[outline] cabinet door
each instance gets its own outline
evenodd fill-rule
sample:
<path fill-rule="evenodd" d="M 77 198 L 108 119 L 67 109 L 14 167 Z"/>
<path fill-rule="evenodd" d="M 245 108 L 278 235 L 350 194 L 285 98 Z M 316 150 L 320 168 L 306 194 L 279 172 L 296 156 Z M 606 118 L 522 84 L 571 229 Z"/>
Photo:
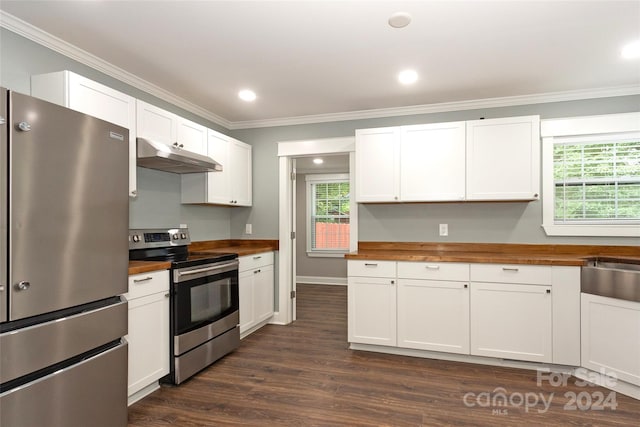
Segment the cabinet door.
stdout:
<path fill-rule="evenodd" d="M 446 123 L 411 126 L 405 126 L 401 127 L 400 162 L 401 167 L 400 178 L 400 192 L 402 201 L 454 201 L 465 200 L 465 135 L 466 131 L 465 122 Z"/>
<path fill-rule="evenodd" d="M 229 159 L 231 174 L 230 186 L 233 205 L 244 206 L 252 206 L 252 148 L 250 145 L 231 139 L 229 147 Z"/>
<path fill-rule="evenodd" d="M 160 378 L 169 373 L 169 300 L 168 293 L 163 292 L 135 299 L 129 301 L 128 324 L 128 333 L 127 340 L 129 344 L 128 385 L 128 392 L 129 396 L 158 380 Z"/>
<path fill-rule="evenodd" d="M 254 270 L 254 299 L 255 321 L 257 324 L 272 317 L 274 312 L 274 272 L 273 265 L 268 265 L 266 266 L 262 266 L 255 272 Z"/>
<path fill-rule="evenodd" d="M 467 125 L 467 200 L 533 200 L 539 197 L 540 140 L 539 133 L 539 116 L 529 116 L 498 119 L 469 121 Z"/>
<path fill-rule="evenodd" d="M 396 288 L 395 279 L 363 277 L 348 277 L 348 341 L 354 343 L 396 346 Z"/>
<path fill-rule="evenodd" d="M 552 362 L 552 310 L 551 287 L 533 285 L 486 283 L 472 282 L 470 303 L 471 347 L 471 354 L 474 355 L 540 362 Z"/>
<path fill-rule="evenodd" d="M 201 125 L 186 119 L 177 116 L 177 122 L 176 127 L 177 131 L 177 135 L 176 139 L 178 143 L 182 145 L 182 149 L 204 155 L 207 155 L 207 128 Z"/>
<path fill-rule="evenodd" d="M 222 164 L 223 170 L 220 172 L 212 172 L 207 174 L 207 203 L 230 204 L 232 200 L 231 191 L 232 166 L 230 162 L 230 150 L 231 138 L 225 135 L 210 130 L 208 136 L 208 148 L 207 155 Z"/>
<path fill-rule="evenodd" d="M 469 354 L 469 296 L 468 283 L 443 281 L 398 279 L 398 309 L 398 346 L 408 348 L 464 354 Z"/>
<path fill-rule="evenodd" d="M 253 270 L 246 271 L 239 272 L 239 302 L 240 332 L 241 334 L 249 329 L 256 324 L 255 311 L 254 291 L 253 293 L 255 279 Z"/>
<path fill-rule="evenodd" d="M 138 136 L 146 138 L 170 145 L 177 141 L 177 117 L 172 113 L 139 100 L 137 102 L 137 128 Z"/>
<path fill-rule="evenodd" d="M 581 293 L 581 317 L 582 321 L 581 336 L 581 354 L 582 366 L 598 372 L 603 371 L 606 375 L 615 374 L 618 379 L 640 386 L 640 302 L 625 301 L 606 297 Z"/>
<path fill-rule="evenodd" d="M 400 171 L 400 127 L 356 130 L 356 202 L 388 202 L 399 201 L 400 193 L 400 181 L 399 177 Z"/>

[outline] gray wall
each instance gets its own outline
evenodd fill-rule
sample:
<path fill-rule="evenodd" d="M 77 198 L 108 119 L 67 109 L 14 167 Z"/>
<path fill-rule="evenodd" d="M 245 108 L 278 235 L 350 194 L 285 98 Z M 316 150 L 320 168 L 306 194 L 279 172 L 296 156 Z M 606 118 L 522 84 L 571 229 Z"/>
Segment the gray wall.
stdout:
<path fill-rule="evenodd" d="M 296 262 L 297 276 L 305 276 L 347 278 L 347 264 L 346 259 L 342 258 L 312 257 L 308 256 L 306 250 L 307 240 L 306 225 L 307 213 L 306 188 L 305 175 L 298 173 L 296 183 Z"/>
<path fill-rule="evenodd" d="M 139 198 L 131 202 L 131 227 L 155 225 L 165 226 L 186 223 L 192 228 L 194 240 L 244 237 L 278 239 L 278 173 L 277 142 L 294 140 L 349 136 L 354 134 L 355 129 L 412 124 L 538 114 L 544 119 L 562 117 L 639 111 L 640 96 L 631 96 L 441 113 L 303 125 L 229 131 L 217 125 L 174 106 L 4 29 L 0 29 L 0 85 L 28 94 L 30 75 L 67 69 L 237 138 L 253 145 L 253 208 L 237 208 L 182 206 L 179 202 L 179 177 L 138 168 Z M 360 240 L 479 242 L 555 243 L 638 245 L 640 239 L 624 238 L 595 238 L 547 237 L 541 227 L 542 215 L 540 202 L 485 204 L 460 203 L 405 205 L 360 205 L 359 216 Z M 449 223 L 451 235 L 445 239 L 437 235 L 438 223 Z M 245 223 L 252 223 L 254 232 L 251 237 L 244 234 Z"/>

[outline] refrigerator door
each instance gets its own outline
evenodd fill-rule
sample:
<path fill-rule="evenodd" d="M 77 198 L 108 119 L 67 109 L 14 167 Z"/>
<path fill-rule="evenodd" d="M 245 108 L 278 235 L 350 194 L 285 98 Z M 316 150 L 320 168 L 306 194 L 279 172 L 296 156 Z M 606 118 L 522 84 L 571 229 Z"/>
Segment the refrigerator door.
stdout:
<path fill-rule="evenodd" d="M 12 321 L 125 293 L 127 289 L 128 241 L 128 129 L 25 95 L 10 93 L 11 117 L 9 140 L 9 167 L 11 171 L 9 187 L 9 280 L 10 292 L 8 320 Z"/>
<path fill-rule="evenodd" d="M 0 323 L 7 321 L 8 294 L 7 281 L 8 276 L 7 265 L 7 190 L 8 168 L 8 118 L 7 114 L 8 110 L 8 101 L 6 89 L 0 87 Z"/>

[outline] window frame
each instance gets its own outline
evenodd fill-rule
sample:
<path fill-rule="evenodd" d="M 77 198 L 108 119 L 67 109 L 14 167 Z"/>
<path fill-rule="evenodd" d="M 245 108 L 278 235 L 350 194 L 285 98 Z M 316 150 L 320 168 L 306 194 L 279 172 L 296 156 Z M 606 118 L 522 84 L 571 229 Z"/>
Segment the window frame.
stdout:
<path fill-rule="evenodd" d="M 542 190 L 543 217 L 542 226 L 546 234 L 552 236 L 593 236 L 616 237 L 640 237 L 640 225 L 636 223 L 622 224 L 597 224 L 591 223 L 561 224 L 555 223 L 555 198 L 554 165 L 553 159 L 554 143 L 570 140 L 578 141 L 582 139 L 586 141 L 592 139 L 618 135 L 640 133 L 640 112 L 543 120 L 541 122 L 542 152 Z"/>
<path fill-rule="evenodd" d="M 306 224 L 306 251 L 308 256 L 313 257 L 342 257 L 351 250 L 348 247 L 343 250 L 337 249 L 318 249 L 312 248 L 312 240 L 311 236 L 313 207 L 313 184 L 324 183 L 344 182 L 350 184 L 349 201 L 351 207 L 353 192 L 351 187 L 350 176 L 349 172 L 342 174 L 311 174 L 305 175 L 306 197 L 306 216 L 305 220 Z M 349 220 L 349 224 L 351 228 L 351 211 L 350 209 Z M 351 239 L 351 232 L 349 236 Z"/>

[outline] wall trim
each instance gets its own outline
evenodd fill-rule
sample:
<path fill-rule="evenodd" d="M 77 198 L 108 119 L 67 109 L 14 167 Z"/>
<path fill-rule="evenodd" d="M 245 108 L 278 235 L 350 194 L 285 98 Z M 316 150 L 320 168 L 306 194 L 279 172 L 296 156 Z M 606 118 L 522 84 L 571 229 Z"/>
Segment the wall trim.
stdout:
<path fill-rule="evenodd" d="M 12 15 L 0 10 L 0 26 L 6 29 L 123 82 L 230 130 L 297 125 L 401 116 L 514 106 L 588 99 L 636 95 L 640 94 L 640 85 L 628 85 L 600 88 L 499 97 L 389 108 L 363 110 L 259 120 L 231 121 L 170 92 L 63 40 L 40 29 Z"/>
<path fill-rule="evenodd" d="M 296 283 L 313 284 L 326 285 L 330 285 L 347 286 L 347 277 L 332 277 L 310 276 L 302 276 L 298 275 L 296 278 Z"/>

